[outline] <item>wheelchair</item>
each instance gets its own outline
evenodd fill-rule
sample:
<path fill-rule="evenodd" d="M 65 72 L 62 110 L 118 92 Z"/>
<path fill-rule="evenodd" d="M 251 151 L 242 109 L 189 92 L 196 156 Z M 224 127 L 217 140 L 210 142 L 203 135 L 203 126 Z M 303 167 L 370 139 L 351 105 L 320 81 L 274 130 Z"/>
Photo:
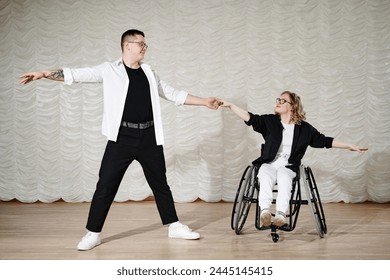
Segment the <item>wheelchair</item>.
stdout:
<path fill-rule="evenodd" d="M 273 242 L 277 242 L 280 238 L 276 230 L 288 231 L 293 231 L 296 226 L 301 205 L 309 205 L 317 232 L 322 239 L 327 232 L 325 217 L 318 190 L 313 173 L 310 167 L 300 166 L 295 178 L 293 178 L 291 196 L 289 204 L 289 209 L 286 215 L 288 221 L 285 225 L 278 227 L 272 224 L 266 227 L 260 224 L 260 211 L 257 199 L 260 187 L 257 176 L 260 167 L 256 165 L 247 166 L 243 174 L 238 188 L 233 206 L 231 221 L 231 227 L 237 235 L 241 234 L 249 212 L 252 203 L 256 203 L 256 208 L 255 225 L 256 229 L 261 230 L 271 229 L 271 235 Z M 306 199 L 302 199 L 301 185 L 305 187 Z M 272 192 L 277 193 L 277 187 Z M 272 203 L 276 203 L 275 197 Z"/>

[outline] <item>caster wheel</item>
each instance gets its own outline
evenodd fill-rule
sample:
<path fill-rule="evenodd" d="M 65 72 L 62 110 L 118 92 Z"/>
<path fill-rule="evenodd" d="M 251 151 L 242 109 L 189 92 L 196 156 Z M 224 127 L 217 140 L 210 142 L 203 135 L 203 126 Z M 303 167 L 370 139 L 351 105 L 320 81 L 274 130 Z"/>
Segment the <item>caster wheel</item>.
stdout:
<path fill-rule="evenodd" d="M 279 238 L 279 235 L 276 233 L 272 233 L 271 236 L 272 234 L 272 239 L 274 243 L 278 242 Z"/>

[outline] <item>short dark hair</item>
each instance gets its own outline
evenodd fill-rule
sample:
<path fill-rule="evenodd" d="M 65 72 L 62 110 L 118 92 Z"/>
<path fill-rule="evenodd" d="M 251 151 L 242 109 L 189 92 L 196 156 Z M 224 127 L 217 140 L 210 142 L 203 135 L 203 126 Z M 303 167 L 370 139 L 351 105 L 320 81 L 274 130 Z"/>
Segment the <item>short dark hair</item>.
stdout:
<path fill-rule="evenodd" d="M 124 44 L 128 39 L 128 37 L 131 37 L 136 35 L 140 35 L 144 37 L 145 37 L 144 31 L 143 33 L 142 31 L 135 29 L 130 29 L 123 33 L 121 39 L 121 48 L 123 52 L 123 48 Z"/>

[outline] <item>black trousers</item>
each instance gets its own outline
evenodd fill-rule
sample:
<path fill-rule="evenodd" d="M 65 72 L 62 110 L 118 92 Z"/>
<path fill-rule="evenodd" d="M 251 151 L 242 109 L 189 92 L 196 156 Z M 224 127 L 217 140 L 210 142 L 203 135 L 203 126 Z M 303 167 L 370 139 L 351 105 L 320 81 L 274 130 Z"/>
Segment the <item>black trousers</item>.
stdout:
<path fill-rule="evenodd" d="M 117 142 L 112 141 L 108 141 L 101 164 L 97 186 L 91 204 L 86 228 L 90 231 L 97 232 L 101 232 L 106 218 L 124 175 L 128 167 L 136 159 L 141 165 L 147 181 L 153 193 L 163 225 L 178 221 L 178 219 L 171 191 L 166 178 L 166 168 L 163 147 L 156 145 L 154 127 L 142 130 L 130 128 L 121 127 L 118 137 Z"/>

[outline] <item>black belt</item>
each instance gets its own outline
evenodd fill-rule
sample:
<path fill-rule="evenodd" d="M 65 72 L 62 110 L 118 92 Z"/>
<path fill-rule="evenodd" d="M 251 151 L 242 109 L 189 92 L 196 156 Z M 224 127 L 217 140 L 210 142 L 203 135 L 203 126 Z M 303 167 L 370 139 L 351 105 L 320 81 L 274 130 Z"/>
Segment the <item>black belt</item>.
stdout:
<path fill-rule="evenodd" d="M 141 129 L 146 129 L 153 126 L 154 123 L 153 120 L 142 123 L 133 123 L 125 121 L 122 121 L 121 125 L 124 127 L 130 128 Z"/>

